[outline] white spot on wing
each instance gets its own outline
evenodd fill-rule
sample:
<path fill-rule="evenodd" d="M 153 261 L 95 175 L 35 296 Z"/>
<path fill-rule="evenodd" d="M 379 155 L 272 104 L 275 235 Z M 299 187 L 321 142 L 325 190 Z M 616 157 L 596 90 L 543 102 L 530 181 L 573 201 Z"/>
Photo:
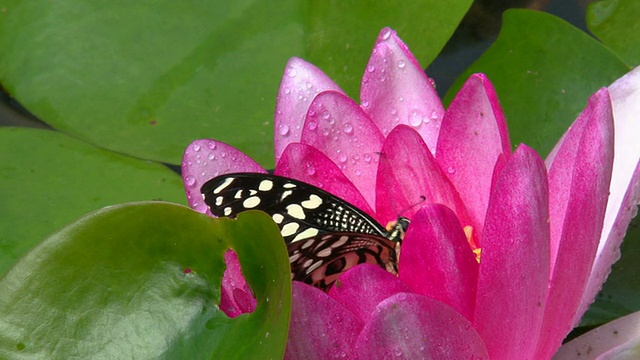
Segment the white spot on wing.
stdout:
<path fill-rule="evenodd" d="M 258 190 L 263 191 L 268 191 L 272 189 L 273 187 L 273 182 L 270 180 L 262 180 L 259 185 Z"/>
<path fill-rule="evenodd" d="M 331 248 L 337 248 L 343 245 L 348 241 L 349 237 L 347 236 L 341 236 L 339 239 L 332 244 L 331 243 Z"/>
<path fill-rule="evenodd" d="M 234 196 L 235 199 L 240 199 L 242 198 L 242 194 L 243 190 L 241 189 L 237 191 Z"/>
<path fill-rule="evenodd" d="M 316 253 L 316 256 L 321 257 L 329 257 L 332 253 L 332 247 L 328 247 Z"/>
<path fill-rule="evenodd" d="M 256 196 L 253 196 L 248 198 L 243 201 L 243 206 L 246 208 L 253 208 L 259 205 L 260 203 L 260 198 Z"/>
<path fill-rule="evenodd" d="M 315 209 L 319 207 L 322 203 L 322 199 L 318 196 L 314 194 L 311 194 L 308 200 L 306 200 L 301 203 L 302 207 L 303 207 L 307 209 Z"/>
<path fill-rule="evenodd" d="M 224 209 L 224 216 L 227 216 L 231 215 L 232 211 L 231 207 L 227 207 L 225 208 Z"/>
<path fill-rule="evenodd" d="M 312 237 L 318 234 L 318 230 L 314 228 L 308 228 L 297 235 L 292 241 L 295 241 Z M 304 249 L 306 244 L 301 247 Z M 313 243 L 313 241 L 310 242 Z"/>
<path fill-rule="evenodd" d="M 215 205 L 217 206 L 221 206 L 224 199 L 222 196 L 218 196 L 215 200 Z"/>
<path fill-rule="evenodd" d="M 299 259 L 301 255 L 299 252 L 297 252 L 295 253 L 289 257 L 289 262 L 292 263 Z"/>
<path fill-rule="evenodd" d="M 292 183 L 287 183 L 282 186 L 282 187 L 286 189 L 291 189 L 296 187 L 296 185 Z"/>
<path fill-rule="evenodd" d="M 281 233 L 283 237 L 285 237 L 293 235 L 299 228 L 299 224 L 294 222 L 292 222 L 285 224 L 282 228 Z"/>
<path fill-rule="evenodd" d="M 301 205 L 295 204 L 291 204 L 286 207 L 287 211 L 288 214 L 297 219 L 305 219 L 306 215 L 305 216 L 304 210 Z"/>
<path fill-rule="evenodd" d="M 234 178 L 230 177 L 226 179 L 225 179 L 222 184 L 221 184 L 213 190 L 213 193 L 216 194 L 220 193 L 223 190 L 227 187 L 233 182 Z"/>
<path fill-rule="evenodd" d="M 317 261 L 307 268 L 306 273 L 307 275 L 314 271 L 315 270 L 323 264 L 322 260 L 319 260 Z"/>
<path fill-rule="evenodd" d="M 291 190 L 287 190 L 283 192 L 280 199 L 281 201 L 285 199 L 287 197 L 292 194 L 292 191 Z"/>
<path fill-rule="evenodd" d="M 273 219 L 275 223 L 280 224 L 281 224 L 284 219 L 283 215 L 276 213 L 272 215 L 272 219 Z"/>

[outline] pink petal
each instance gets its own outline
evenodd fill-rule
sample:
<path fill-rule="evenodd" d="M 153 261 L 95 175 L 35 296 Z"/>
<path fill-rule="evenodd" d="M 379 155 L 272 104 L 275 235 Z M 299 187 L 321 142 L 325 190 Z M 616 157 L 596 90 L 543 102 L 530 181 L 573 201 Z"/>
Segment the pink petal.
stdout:
<path fill-rule="evenodd" d="M 615 149 L 609 200 L 607 206 L 602 234 L 597 255 L 586 290 L 583 297 L 578 313 L 583 313 L 595 297 L 610 270 L 611 264 L 619 259 L 619 248 L 627 228 L 631 220 L 637 214 L 637 206 L 640 202 L 640 142 L 637 137 L 640 132 L 640 80 L 640 66 L 612 84 L 609 88 L 613 105 L 615 133 Z"/>
<path fill-rule="evenodd" d="M 636 312 L 608 323 L 582 335 L 563 345 L 553 358 L 556 360 L 568 360 L 572 359 L 579 360 L 612 359 L 637 359 L 639 354 L 637 349 L 640 349 L 640 330 L 638 326 L 640 323 L 640 312 Z"/>
<path fill-rule="evenodd" d="M 333 161 L 356 187 L 371 206 L 375 203 L 375 175 L 377 171 L 377 165 L 374 160 L 382 145 L 384 138 L 373 122 L 353 100 L 338 92 L 326 91 L 318 95 L 310 105 L 302 135 L 301 142 L 314 147 L 322 152 Z"/>
<path fill-rule="evenodd" d="M 232 318 L 236 317 L 241 314 L 253 312 L 256 308 L 257 302 L 243 276 L 241 270 L 240 264 L 237 255 L 233 250 L 229 249 L 224 256 L 226 267 L 222 279 L 220 309 L 228 316 Z"/>
<path fill-rule="evenodd" d="M 425 74 L 422 68 L 406 46 L 393 30 L 385 27 L 380 33 L 362 79 L 361 92 L 361 103 L 363 108 L 371 117 L 386 137 L 397 124 L 405 124 L 414 127 L 420 134 L 430 150 L 434 153 L 440 125 L 444 113 L 444 109 L 432 83 Z"/>
<path fill-rule="evenodd" d="M 443 302 L 451 306 L 459 313 L 468 319 L 473 319 L 478 271 L 478 264 L 460 224 L 454 213 L 448 207 L 438 204 L 430 204 L 421 208 L 414 216 L 403 241 L 399 267 L 399 278 L 411 287 L 415 292 Z"/>
<path fill-rule="evenodd" d="M 193 141 L 186 149 L 182 161 L 182 175 L 186 193 L 189 204 L 194 210 L 212 216 L 202 198 L 200 190 L 204 183 L 214 177 L 224 174 L 234 172 L 254 172 L 265 173 L 266 171 L 257 163 L 252 159 L 240 151 L 229 145 L 218 141 L 207 139 Z"/>
<path fill-rule="evenodd" d="M 363 211 L 373 216 L 373 211 L 362 195 L 354 185 L 328 157 L 314 147 L 298 143 L 292 143 L 285 150 L 275 168 L 275 174 L 299 180 L 323 189 L 340 198 L 350 203 Z"/>
<path fill-rule="evenodd" d="M 561 231 L 551 232 L 552 236 L 561 236 L 556 256 L 551 252 L 552 272 L 549 296 L 547 302 L 542 334 L 539 343 L 538 358 L 548 358 L 560 347 L 562 339 L 577 323 L 582 315 L 577 312 L 596 253 L 601 232 L 609 190 L 613 157 L 613 121 L 609 96 L 606 89 L 601 89 L 589 99 L 589 103 L 577 121 L 582 122 L 582 118 L 586 118 L 586 124 L 582 127 L 578 142 L 573 141 L 575 134 L 568 134 L 561 148 L 557 151 L 549 175 L 551 229 L 561 227 Z M 561 192 L 563 196 L 553 196 L 557 192 Z M 574 144 L 577 149 L 567 149 Z M 575 126 L 570 132 L 580 128 Z M 566 212 L 559 213 L 558 208 Z"/>
<path fill-rule="evenodd" d="M 275 159 L 277 164 L 282 153 L 288 144 L 294 142 L 299 142 L 302 134 L 302 127 L 309 106 L 318 93 L 328 90 L 343 92 L 331 79 L 315 66 L 301 59 L 293 57 L 288 62 L 278 92 L 274 123 L 274 137 Z"/>
<path fill-rule="evenodd" d="M 444 303 L 416 294 L 399 293 L 385 300 L 379 304 L 370 321 L 366 323 L 356 343 L 357 359 L 489 359 L 487 352 L 482 340 L 474 328 L 467 320 Z"/>
<path fill-rule="evenodd" d="M 295 280 L 292 284 L 292 307 L 288 341 L 285 353 L 285 359 L 315 359 L 348 358 L 356 339 L 364 325 L 358 317 L 320 290 Z"/>
<path fill-rule="evenodd" d="M 441 167 L 445 169 L 449 178 L 459 192 L 467 208 L 475 234 L 481 240 L 481 232 L 488 203 L 494 167 L 497 160 L 502 154 L 508 156 L 511 152 L 511 146 L 504 116 L 493 86 L 483 74 L 474 74 L 466 82 L 454 99 L 444 116 L 438 140 L 436 158 Z"/>
<path fill-rule="evenodd" d="M 548 186 L 544 163 L 532 149 L 520 144 L 497 176 L 489 202 L 486 219 L 478 283 L 474 323 L 485 342 L 492 359 L 519 359 L 524 354 L 534 354 L 543 318 L 548 289 L 549 271 Z"/>
<path fill-rule="evenodd" d="M 389 134 L 383 145 L 377 177 L 376 211 L 378 220 L 383 224 L 395 220 L 400 214 L 409 218 L 416 212 L 418 205 L 433 203 L 441 203 L 454 210 L 458 218 L 464 226 L 469 225 L 469 218 L 457 191 L 436 162 L 418 133 L 410 127 L 403 125 L 399 125 Z M 421 201 L 424 196 L 425 201 Z"/>
<path fill-rule="evenodd" d="M 378 304 L 383 300 L 397 293 L 404 292 L 410 292 L 409 287 L 402 282 L 394 275 L 378 266 L 371 264 L 362 264 L 346 271 L 339 279 L 329 292 L 330 296 L 342 304 L 356 315 L 364 322 L 368 321 Z"/>

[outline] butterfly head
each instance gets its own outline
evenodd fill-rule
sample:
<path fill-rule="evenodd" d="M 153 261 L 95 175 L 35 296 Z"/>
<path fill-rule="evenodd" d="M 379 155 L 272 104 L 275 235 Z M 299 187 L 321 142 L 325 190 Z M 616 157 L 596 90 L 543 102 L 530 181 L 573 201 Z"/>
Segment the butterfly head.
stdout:
<path fill-rule="evenodd" d="M 403 239 L 407 229 L 410 223 L 409 219 L 405 217 L 399 217 L 396 221 L 391 222 L 386 226 L 387 232 L 385 237 L 392 241 L 396 242 L 401 243 Z"/>

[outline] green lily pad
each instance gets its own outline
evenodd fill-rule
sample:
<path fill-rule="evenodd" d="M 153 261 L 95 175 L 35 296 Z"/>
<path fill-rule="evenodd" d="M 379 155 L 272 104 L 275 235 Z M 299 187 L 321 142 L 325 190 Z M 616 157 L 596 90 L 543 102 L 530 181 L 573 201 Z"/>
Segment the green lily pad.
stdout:
<path fill-rule="evenodd" d="M 590 3 L 587 12 L 587 24 L 590 31 L 600 40 L 614 51 L 630 66 L 635 66 L 640 65 L 640 23 L 638 20 L 640 17 L 640 2 L 633 0 L 606 0 Z"/>
<path fill-rule="evenodd" d="M 349 94 L 354 98 L 358 98 L 361 79 L 372 50 L 376 35 L 385 27 L 390 27 L 396 31 L 423 67 L 427 67 L 438 55 L 453 33 L 471 5 L 472 0 L 456 0 L 450 1 L 428 0 L 408 2 L 404 1 L 358 2 L 332 0 L 334 1 L 311 1 L 308 20 L 307 51 L 308 59 L 326 73 Z"/>
<path fill-rule="evenodd" d="M 607 86 L 630 69 L 613 53 L 588 35 L 560 19 L 545 13 L 526 10 L 510 10 L 504 13 L 503 27 L 494 44 L 458 78 L 445 97 L 448 104 L 471 73 L 485 73 L 495 87 L 506 116 L 513 145 L 525 143 L 533 147 L 543 155 L 547 154 L 586 105 L 588 97 L 601 87 Z"/>
<path fill-rule="evenodd" d="M 201 138 L 214 138 L 238 147 L 266 167 L 273 167 L 272 122 L 278 86 L 288 57 L 298 56 L 315 62 L 337 78 L 338 83 L 348 90 L 357 89 L 375 37 L 383 26 L 395 26 L 423 62 L 430 62 L 443 46 L 468 8 L 471 0 L 369 3 L 351 6 L 343 2 L 309 2 L 301 0 L 224 2 L 220 1 L 135 1 L 86 2 L 70 0 L 50 1 L 4 2 L 0 10 L 0 82 L 19 102 L 45 122 L 78 138 L 102 147 L 141 158 L 175 164 L 179 163 L 184 149 L 191 141 Z"/>
<path fill-rule="evenodd" d="M 263 163 L 272 162 L 272 118 L 278 84 L 287 59 L 294 54 L 300 54 L 303 44 L 303 30 L 299 22 L 300 2 L 283 1 L 277 6 L 269 2 L 175 1 L 125 1 L 91 2 L 63 0 L 53 3 L 48 1 L 4 2 L 0 15 L 0 82 L 21 104 L 50 125 L 99 146 L 141 158 L 178 164 L 185 147 L 195 139 L 209 137 L 237 145 Z"/>
<path fill-rule="evenodd" d="M 222 358 L 257 359 L 282 358 L 288 330 L 291 284 L 287 253 L 278 229 L 268 216 L 259 212 L 241 214 L 237 220 L 211 218 L 176 204 L 145 202 L 109 207 L 87 215 L 48 238 L 30 252 L 0 280 L 0 358 L 124 358 L 187 359 Z M 221 279 L 224 268 L 223 254 L 229 246 L 236 251 L 248 283 L 257 299 L 257 307 L 253 312 L 230 319 L 218 307 Z"/>
<path fill-rule="evenodd" d="M 12 264 L 30 248 L 45 237 L 84 214 L 102 207 L 131 201 L 152 200 L 162 200 L 186 204 L 182 182 L 179 176 L 161 164 L 135 159 L 94 147 L 58 132 L 23 128 L 10 128 L 2 127 L 0 131 L 0 207 L 0 274 L 4 273 Z"/>

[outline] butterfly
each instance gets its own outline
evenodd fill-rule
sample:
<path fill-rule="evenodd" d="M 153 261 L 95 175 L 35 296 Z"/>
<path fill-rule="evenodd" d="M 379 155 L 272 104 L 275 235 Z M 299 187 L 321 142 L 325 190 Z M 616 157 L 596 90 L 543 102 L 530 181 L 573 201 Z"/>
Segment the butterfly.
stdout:
<path fill-rule="evenodd" d="M 366 213 L 344 200 L 324 190 L 301 181 L 275 175 L 259 173 L 231 173 L 216 177 L 208 181 L 202 186 L 201 191 L 204 200 L 213 215 L 220 217 L 234 217 L 240 212 L 252 209 L 260 210 L 269 214 L 279 228 L 288 249 L 292 280 L 301 281 L 328 291 L 340 275 L 351 267 L 364 263 L 376 264 L 396 275 L 401 241 L 410 222 L 407 218 L 401 217 L 387 229 Z"/>

